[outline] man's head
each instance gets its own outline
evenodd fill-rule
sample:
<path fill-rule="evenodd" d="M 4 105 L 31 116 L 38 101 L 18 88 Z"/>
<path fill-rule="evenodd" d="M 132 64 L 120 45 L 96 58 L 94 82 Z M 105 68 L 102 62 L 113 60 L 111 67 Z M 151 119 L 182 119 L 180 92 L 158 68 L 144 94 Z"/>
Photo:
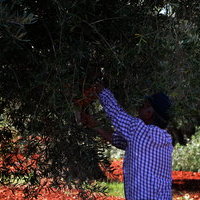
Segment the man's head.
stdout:
<path fill-rule="evenodd" d="M 169 110 L 171 106 L 171 102 L 168 96 L 163 93 L 160 92 L 160 93 L 153 94 L 155 95 L 145 97 L 145 101 L 143 105 L 139 110 L 139 118 L 143 120 L 146 124 L 153 124 L 160 127 L 161 128 L 166 128 L 167 125 L 169 120 Z"/>

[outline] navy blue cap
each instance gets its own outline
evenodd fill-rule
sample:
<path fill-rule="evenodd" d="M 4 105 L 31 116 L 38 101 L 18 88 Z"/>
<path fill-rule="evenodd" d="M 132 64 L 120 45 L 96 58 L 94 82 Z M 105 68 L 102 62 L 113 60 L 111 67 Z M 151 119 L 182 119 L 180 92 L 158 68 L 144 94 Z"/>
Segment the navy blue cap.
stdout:
<path fill-rule="evenodd" d="M 146 98 L 150 103 L 151 105 L 159 116 L 166 120 L 170 119 L 169 118 L 169 110 L 172 104 L 172 103 L 169 97 L 165 94 L 161 92 L 154 94 L 150 96 L 147 96 Z"/>

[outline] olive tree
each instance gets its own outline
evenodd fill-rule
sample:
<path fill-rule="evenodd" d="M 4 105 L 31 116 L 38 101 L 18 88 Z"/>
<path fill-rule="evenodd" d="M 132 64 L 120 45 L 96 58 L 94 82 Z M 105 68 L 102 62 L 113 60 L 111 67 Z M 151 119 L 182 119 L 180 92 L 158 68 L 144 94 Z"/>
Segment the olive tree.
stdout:
<path fill-rule="evenodd" d="M 64 184 L 69 186 L 88 187 L 85 183 L 91 180 L 103 178 L 103 174 L 98 163 L 108 163 L 104 153 L 104 148 L 109 148 L 108 144 L 101 140 L 95 132 L 78 124 L 74 114 L 78 110 L 82 109 L 95 115 L 101 122 L 104 127 L 109 125 L 102 110 L 100 109 L 98 100 L 87 98 L 85 93 L 96 81 L 101 80 L 113 91 L 120 104 L 131 114 L 135 114 L 140 103 L 144 96 L 160 91 L 164 91 L 171 96 L 173 103 L 171 127 L 175 140 L 184 143 L 184 139 L 199 126 L 199 69 L 199 50 L 200 42 L 198 33 L 200 28 L 199 13 L 199 1 L 195 0 L 190 1 L 168 0 L 96 0 L 92 1 L 86 0 L 76 1 L 52 0 L 39 0 L 35 1 L 27 0 L 5 0 L 0 2 L 0 77 L 1 81 L 0 88 L 1 132 L 2 156 L 9 152 L 13 152 L 17 149 L 9 141 L 18 135 L 23 137 L 30 150 L 25 151 L 27 158 L 39 152 L 43 155 L 38 161 L 38 169 L 32 168 L 30 181 L 32 186 L 39 182 L 42 177 L 51 178 L 53 186 Z M 185 127 L 191 127 L 187 133 L 180 130 Z M 8 175 L 5 166 L 1 173 Z M 38 143 L 36 136 L 43 142 Z M 20 140 L 22 146 L 25 144 Z"/>

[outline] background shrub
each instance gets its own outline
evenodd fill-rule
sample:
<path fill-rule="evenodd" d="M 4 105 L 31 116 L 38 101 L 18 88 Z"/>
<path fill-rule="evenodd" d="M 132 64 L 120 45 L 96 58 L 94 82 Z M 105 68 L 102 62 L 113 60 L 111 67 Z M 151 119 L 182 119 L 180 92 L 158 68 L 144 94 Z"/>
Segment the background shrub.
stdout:
<path fill-rule="evenodd" d="M 200 172 L 200 131 L 195 134 L 197 135 L 192 136 L 192 139 L 184 146 L 179 145 L 181 144 L 177 144 L 174 149 L 173 156 L 173 170 L 177 170 L 190 171 Z"/>

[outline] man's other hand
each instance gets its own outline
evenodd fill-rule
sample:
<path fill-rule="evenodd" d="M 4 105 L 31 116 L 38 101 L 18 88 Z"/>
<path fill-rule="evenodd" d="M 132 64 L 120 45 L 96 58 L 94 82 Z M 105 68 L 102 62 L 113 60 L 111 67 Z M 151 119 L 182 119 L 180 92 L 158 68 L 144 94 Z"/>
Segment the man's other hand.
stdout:
<path fill-rule="evenodd" d="M 81 114 L 81 121 L 83 125 L 89 128 L 96 128 L 98 125 L 99 127 L 99 125 L 98 121 L 94 119 L 94 117 L 90 115 L 83 112 Z"/>

